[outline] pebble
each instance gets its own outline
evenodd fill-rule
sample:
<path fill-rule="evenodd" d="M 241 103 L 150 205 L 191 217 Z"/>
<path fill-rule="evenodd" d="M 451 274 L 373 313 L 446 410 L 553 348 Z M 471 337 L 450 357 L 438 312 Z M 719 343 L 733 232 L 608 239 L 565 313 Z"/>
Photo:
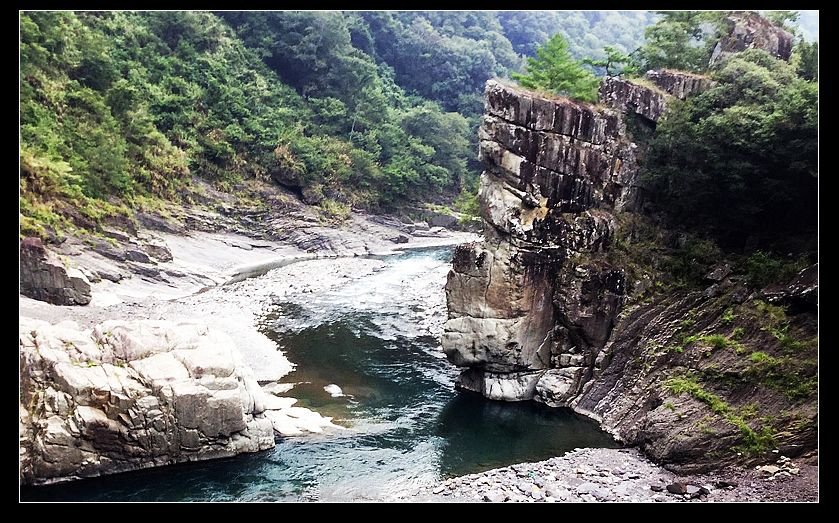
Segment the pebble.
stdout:
<path fill-rule="evenodd" d="M 770 475 L 757 469 L 746 471 L 750 476 L 735 476 L 737 481 L 719 479 L 713 476 L 698 476 L 680 478 L 650 462 L 635 449 L 578 449 L 563 456 L 536 463 L 521 464 L 453 479 L 431 491 L 435 494 L 452 495 L 459 499 L 474 499 L 487 502 L 615 502 L 688 502 L 767 499 L 763 492 L 771 493 L 775 487 L 767 490 L 766 482 L 750 480 L 760 478 L 767 481 L 773 478 L 787 482 L 792 475 L 800 472 L 789 459 L 777 460 L 781 466 L 767 465 L 763 467 L 776 467 L 778 471 Z"/>

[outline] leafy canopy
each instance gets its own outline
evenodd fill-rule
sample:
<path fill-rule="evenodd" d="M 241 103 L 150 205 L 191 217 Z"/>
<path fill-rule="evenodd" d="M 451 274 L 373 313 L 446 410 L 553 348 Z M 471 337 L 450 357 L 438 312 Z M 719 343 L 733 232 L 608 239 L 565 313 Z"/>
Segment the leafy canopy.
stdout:
<path fill-rule="evenodd" d="M 815 247 L 817 183 L 818 84 L 796 74 L 795 66 L 773 57 L 763 50 L 751 49 L 730 57 L 715 74 L 716 86 L 675 106 L 665 120 L 659 123 L 647 156 L 646 175 L 663 211 L 676 223 L 714 237 L 724 245 L 736 248 L 754 248 L 762 246 L 784 252 L 801 252 Z"/>
<path fill-rule="evenodd" d="M 646 69 L 670 68 L 691 71 L 706 71 L 713 46 L 716 42 L 721 31 L 721 26 L 726 12 L 692 11 L 662 11 L 657 13 L 662 17 L 645 31 L 645 42 L 639 51 L 639 58 Z"/>

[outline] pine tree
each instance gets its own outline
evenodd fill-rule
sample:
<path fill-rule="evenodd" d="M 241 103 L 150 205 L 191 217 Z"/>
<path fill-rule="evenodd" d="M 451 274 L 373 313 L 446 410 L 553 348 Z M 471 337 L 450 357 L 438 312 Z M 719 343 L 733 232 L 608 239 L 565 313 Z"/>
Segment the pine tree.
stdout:
<path fill-rule="evenodd" d="M 594 102 L 597 98 L 598 79 L 579 62 L 573 59 L 569 52 L 568 44 L 561 34 L 556 34 L 536 51 L 538 56 L 529 58 L 524 74 L 515 73 L 511 76 L 524 87 L 548 91 L 558 94 L 585 101 Z"/>

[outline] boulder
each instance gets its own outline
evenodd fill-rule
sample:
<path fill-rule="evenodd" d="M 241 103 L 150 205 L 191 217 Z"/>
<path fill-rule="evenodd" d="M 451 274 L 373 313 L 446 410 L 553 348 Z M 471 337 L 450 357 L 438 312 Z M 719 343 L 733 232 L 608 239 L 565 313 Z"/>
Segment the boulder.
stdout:
<path fill-rule="evenodd" d="M 748 49 L 755 48 L 764 50 L 776 57 L 785 60 L 789 60 L 794 42 L 794 35 L 774 24 L 756 12 L 742 11 L 732 13 L 725 18 L 726 32 L 714 47 L 709 62 L 709 68 L 717 65 L 733 54 Z"/>
<path fill-rule="evenodd" d="M 29 236 L 20 242 L 20 293 L 37 300 L 44 301 L 57 305 L 87 305 L 91 300 L 91 290 L 90 283 L 80 270 L 67 265 L 56 255 L 45 248 L 40 239 Z"/>
<path fill-rule="evenodd" d="M 668 92 L 656 86 L 643 85 L 631 80 L 618 77 L 606 77 L 600 87 L 600 97 L 608 106 L 624 111 L 633 112 L 644 117 L 650 121 L 657 122 L 663 115 L 667 105 Z"/>
<path fill-rule="evenodd" d="M 645 78 L 667 93 L 682 100 L 691 95 L 700 93 L 715 85 L 715 82 L 706 76 L 692 73 L 667 69 L 661 69 L 659 70 L 650 70 L 645 73 Z"/>

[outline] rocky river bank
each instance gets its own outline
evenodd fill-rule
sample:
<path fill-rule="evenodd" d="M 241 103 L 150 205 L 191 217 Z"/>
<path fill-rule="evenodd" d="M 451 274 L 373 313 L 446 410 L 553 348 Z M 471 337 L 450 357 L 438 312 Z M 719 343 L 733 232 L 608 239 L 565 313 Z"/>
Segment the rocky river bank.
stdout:
<path fill-rule="evenodd" d="M 635 449 L 577 449 L 565 455 L 536 463 L 525 463 L 446 480 L 442 484 L 425 489 L 409 499 L 424 502 L 710 502 L 737 501 L 818 501 L 818 466 L 797 464 L 784 457 L 779 458 L 779 466 L 766 466 L 753 469 L 731 468 L 704 475 L 678 475 L 653 464 Z"/>
<path fill-rule="evenodd" d="M 47 246 L 32 238 L 20 243 L 23 274 L 20 301 L 20 340 L 21 382 L 20 421 L 21 482 L 38 484 L 263 450 L 274 447 L 274 439 L 340 430 L 330 419 L 299 405 L 289 391 L 294 385 L 277 383 L 295 368 L 273 341 L 258 330 L 257 319 L 275 299 L 319 293 L 375 271 L 383 265 L 379 258 L 410 248 L 460 243 L 470 235 L 422 225 L 358 214 L 341 227 L 327 227 L 307 217 L 304 207 L 297 216 L 281 215 L 297 225 L 295 238 L 266 237 L 265 228 L 241 225 L 242 216 L 192 210 L 178 220 L 144 217 L 145 225 L 130 231 L 106 230 L 108 241 L 71 237 Z"/>

